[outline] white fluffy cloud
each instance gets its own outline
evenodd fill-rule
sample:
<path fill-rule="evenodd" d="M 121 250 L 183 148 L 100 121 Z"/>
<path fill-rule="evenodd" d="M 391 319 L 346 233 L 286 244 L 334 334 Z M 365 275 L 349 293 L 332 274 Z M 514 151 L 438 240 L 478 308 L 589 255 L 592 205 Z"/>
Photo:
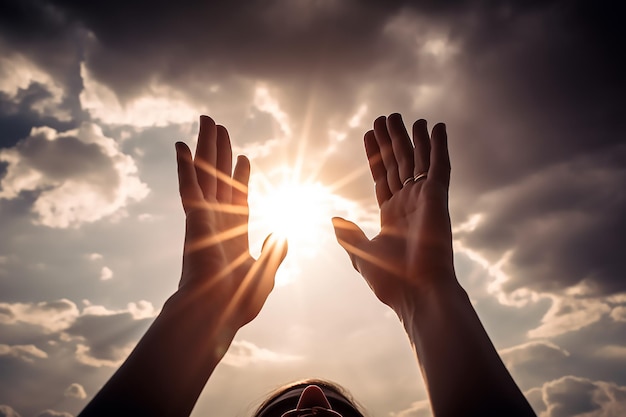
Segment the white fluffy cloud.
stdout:
<path fill-rule="evenodd" d="M 101 270 L 100 276 L 100 280 L 104 281 L 107 280 L 111 279 L 113 276 L 113 271 L 109 268 L 105 266 L 103 266 Z"/>
<path fill-rule="evenodd" d="M 65 389 L 64 394 L 65 397 L 84 399 L 88 396 L 87 395 L 83 386 L 77 383 L 72 383 Z"/>
<path fill-rule="evenodd" d="M 258 347 L 257 345 L 247 341 L 234 341 L 221 362 L 236 367 L 244 367 L 253 364 L 268 362 L 273 363 L 297 361 L 302 359 L 300 356 L 285 354 Z"/>
<path fill-rule="evenodd" d="M 137 177 L 137 168 L 132 157 L 121 152 L 116 141 L 105 136 L 99 126 L 89 123 L 83 123 L 78 129 L 62 132 L 46 127 L 33 128 L 29 136 L 20 141 L 14 148 L 0 150 L 0 161 L 8 164 L 5 175 L 0 182 L 0 198 L 11 199 L 15 198 L 23 191 L 33 191 L 37 193 L 32 209 L 37 216 L 36 222 L 43 225 L 56 228 L 76 227 L 86 222 L 93 222 L 107 217 L 124 215 L 124 207 L 131 201 L 139 201 L 148 194 L 149 188 Z"/>
<path fill-rule="evenodd" d="M 0 323 L 9 324 L 18 324 L 23 323 L 41 327 L 45 333 L 50 333 L 64 330 L 70 326 L 76 319 L 79 315 L 79 311 L 76 305 L 72 302 L 66 299 L 60 299 L 60 300 L 35 303 L 0 303 Z"/>
<path fill-rule="evenodd" d="M 48 356 L 46 352 L 42 350 L 31 344 L 27 345 L 12 345 L 0 344 L 0 356 L 11 356 L 23 360 L 23 361 L 32 363 L 36 358 L 38 359 L 47 358 Z"/>

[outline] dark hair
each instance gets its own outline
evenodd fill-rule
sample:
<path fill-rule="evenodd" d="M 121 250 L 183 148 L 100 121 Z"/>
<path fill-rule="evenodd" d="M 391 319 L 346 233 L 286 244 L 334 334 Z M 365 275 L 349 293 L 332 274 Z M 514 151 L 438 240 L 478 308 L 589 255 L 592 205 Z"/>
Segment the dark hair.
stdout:
<path fill-rule="evenodd" d="M 357 403 L 349 392 L 339 384 L 326 380 L 314 378 L 310 378 L 289 383 L 278 388 L 271 392 L 256 410 L 251 417 L 258 417 L 262 415 L 272 408 L 273 415 L 268 417 L 281 416 L 284 412 L 295 409 L 301 392 L 307 387 L 311 385 L 315 385 L 321 388 L 326 396 L 333 410 L 337 411 L 344 417 L 364 417 L 363 408 Z"/>

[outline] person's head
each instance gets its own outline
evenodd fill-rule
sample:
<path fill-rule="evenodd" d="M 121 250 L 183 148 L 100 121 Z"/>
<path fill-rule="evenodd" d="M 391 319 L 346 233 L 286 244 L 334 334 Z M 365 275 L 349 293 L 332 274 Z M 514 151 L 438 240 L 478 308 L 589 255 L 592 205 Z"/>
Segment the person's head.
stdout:
<path fill-rule="evenodd" d="M 282 386 L 269 395 L 251 417 L 280 417 L 289 412 L 285 417 L 302 417 L 312 415 L 316 415 L 320 417 L 364 417 L 360 407 L 354 400 L 347 390 L 339 385 L 329 381 L 318 379 L 307 379 Z"/>

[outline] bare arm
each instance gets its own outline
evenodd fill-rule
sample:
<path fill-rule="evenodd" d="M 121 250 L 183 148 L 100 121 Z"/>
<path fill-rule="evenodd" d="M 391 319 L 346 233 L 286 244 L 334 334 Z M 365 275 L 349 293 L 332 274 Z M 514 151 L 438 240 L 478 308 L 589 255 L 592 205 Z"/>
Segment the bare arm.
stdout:
<path fill-rule="evenodd" d="M 186 416 L 190 414 L 206 382 L 241 327 L 256 317 L 273 287 L 275 273 L 285 254 L 286 248 L 270 240 L 257 261 L 250 256 L 248 244 L 248 219 L 247 188 L 250 171 L 249 161 L 244 157 L 239 157 L 233 172 L 230 140 L 225 127 L 215 125 L 212 119 L 202 115 L 200 122 L 200 130 L 195 158 L 185 144 L 177 143 L 176 148 L 181 199 L 186 216 L 186 230 L 182 274 L 178 290 L 166 303 L 162 311 L 126 361 L 82 412 L 79 416 Z"/>
<path fill-rule="evenodd" d="M 429 395 L 434 416 L 486 416 L 490 415 L 527 416 L 535 415 L 499 357 L 464 291 L 459 285 L 454 271 L 451 228 L 448 207 L 448 193 L 450 178 L 450 166 L 445 125 L 437 124 L 430 135 L 425 120 L 418 120 L 413 126 L 413 141 L 409 136 L 399 113 L 375 119 L 374 128 L 365 134 L 364 142 L 381 212 L 381 232 L 371 240 L 353 223 L 340 218 L 333 219 L 337 240 L 348 253 L 355 267 L 363 276 L 377 297 L 394 310 L 402 322 L 416 353 Z"/>

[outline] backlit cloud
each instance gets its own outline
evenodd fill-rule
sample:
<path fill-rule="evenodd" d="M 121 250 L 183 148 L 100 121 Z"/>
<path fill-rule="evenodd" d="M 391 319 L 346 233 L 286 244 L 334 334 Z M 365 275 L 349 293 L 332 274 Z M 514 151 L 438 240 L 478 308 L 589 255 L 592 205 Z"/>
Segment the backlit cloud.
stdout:
<path fill-rule="evenodd" d="M 46 333 L 58 332 L 67 328 L 74 322 L 79 315 L 79 311 L 76 305 L 72 302 L 66 299 L 61 299 L 56 301 L 52 301 L 35 303 L 0 303 L 0 322 L 6 324 L 16 324 L 23 323 L 38 326 Z"/>
<path fill-rule="evenodd" d="M 35 192 L 37 196 L 31 209 L 36 215 L 35 223 L 56 228 L 76 227 L 86 222 L 93 222 L 106 217 L 123 216 L 125 206 L 131 202 L 144 199 L 150 189 L 137 177 L 137 168 L 131 156 L 122 153 L 114 140 L 103 135 L 102 130 L 96 125 L 87 123 L 75 130 L 60 132 L 47 127 L 33 128 L 30 135 L 21 141 L 13 148 L 0 150 L 0 161 L 8 164 L 7 171 L 0 183 L 0 199 L 15 199 L 23 192 Z"/>
<path fill-rule="evenodd" d="M 567 376 L 546 383 L 540 388 L 541 394 L 541 402 L 533 404 L 540 417 L 565 417 L 574 416 L 597 417 L 619 417 L 626 414 L 626 386 L 621 386 L 614 383 L 602 381 L 595 381 L 574 376 Z"/>
<path fill-rule="evenodd" d="M 65 397 L 75 398 L 80 399 L 84 399 L 88 396 L 87 395 L 83 386 L 77 383 L 72 383 L 65 389 L 64 394 Z"/>
<path fill-rule="evenodd" d="M 4 344 L 0 344 L 0 356 L 11 356 L 23 360 L 23 361 L 33 363 L 35 359 L 44 359 L 48 357 L 47 353 L 33 345 L 14 345 L 12 346 Z"/>
<path fill-rule="evenodd" d="M 302 359 L 300 356 L 276 352 L 271 350 L 259 347 L 253 343 L 242 340 L 238 341 L 236 340 L 231 344 L 230 348 L 224 357 L 222 362 L 231 366 L 238 367 L 244 367 L 256 364 L 271 363 L 277 363 L 297 361 Z"/>

